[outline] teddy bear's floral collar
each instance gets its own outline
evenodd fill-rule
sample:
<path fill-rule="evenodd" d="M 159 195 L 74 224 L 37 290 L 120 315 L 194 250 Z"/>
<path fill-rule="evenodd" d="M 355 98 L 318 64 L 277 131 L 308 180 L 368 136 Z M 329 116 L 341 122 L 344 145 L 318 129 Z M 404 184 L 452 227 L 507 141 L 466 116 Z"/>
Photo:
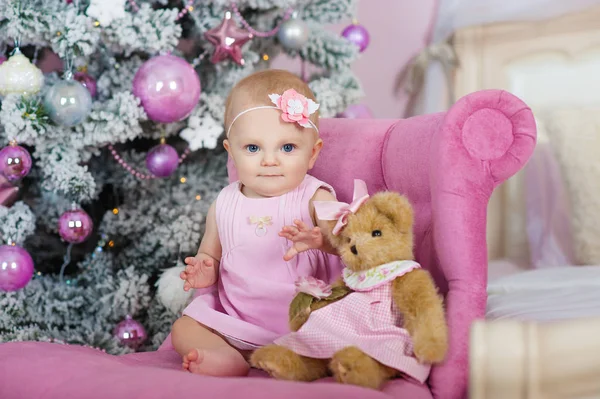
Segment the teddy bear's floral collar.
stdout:
<path fill-rule="evenodd" d="M 417 262 L 410 260 L 406 260 L 402 261 L 395 261 L 381 265 L 371 269 L 357 272 L 353 272 L 348 268 L 343 269 L 343 277 L 344 281 L 348 287 L 355 291 L 369 291 L 391 281 L 397 277 L 405 274 L 417 268 L 421 267 Z"/>

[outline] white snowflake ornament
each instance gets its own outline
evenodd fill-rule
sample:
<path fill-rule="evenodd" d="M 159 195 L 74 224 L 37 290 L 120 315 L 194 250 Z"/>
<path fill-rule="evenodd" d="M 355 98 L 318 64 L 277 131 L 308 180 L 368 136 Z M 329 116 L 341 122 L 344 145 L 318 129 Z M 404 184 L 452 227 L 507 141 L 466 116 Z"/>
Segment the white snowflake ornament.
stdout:
<path fill-rule="evenodd" d="M 86 12 L 87 16 L 97 19 L 101 26 L 109 26 L 113 20 L 124 18 L 126 16 L 125 5 L 126 0 L 91 0 Z"/>
<path fill-rule="evenodd" d="M 214 149 L 217 145 L 218 139 L 223 132 L 222 126 L 213 118 L 207 114 L 202 118 L 195 115 L 190 116 L 188 120 L 188 127 L 184 129 L 180 132 L 180 137 L 188 142 L 190 150 L 194 151 L 201 148 L 205 148 Z"/>

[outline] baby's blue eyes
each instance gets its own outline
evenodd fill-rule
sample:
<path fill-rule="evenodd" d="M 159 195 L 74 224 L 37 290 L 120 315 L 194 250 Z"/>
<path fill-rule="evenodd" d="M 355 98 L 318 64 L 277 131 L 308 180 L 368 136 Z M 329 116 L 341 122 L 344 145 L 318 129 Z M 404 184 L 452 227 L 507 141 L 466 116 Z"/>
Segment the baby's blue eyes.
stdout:
<path fill-rule="evenodd" d="M 296 147 L 294 144 L 284 144 L 281 148 L 283 152 L 289 153 L 293 151 Z M 259 151 L 259 149 L 260 149 L 258 145 L 250 144 L 245 147 L 247 151 L 251 153 L 255 153 Z"/>

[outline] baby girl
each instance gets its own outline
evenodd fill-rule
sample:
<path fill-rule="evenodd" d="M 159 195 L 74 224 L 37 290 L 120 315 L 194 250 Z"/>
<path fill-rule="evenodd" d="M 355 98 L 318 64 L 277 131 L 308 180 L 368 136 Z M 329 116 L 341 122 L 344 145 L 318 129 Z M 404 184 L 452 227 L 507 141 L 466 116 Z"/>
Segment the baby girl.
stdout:
<path fill-rule="evenodd" d="M 254 74 L 240 81 L 232 90 L 227 100 L 224 119 L 226 134 L 224 144 L 237 170 L 239 180 L 224 188 L 208 210 L 205 233 L 196 256 L 185 259 L 186 269 L 181 274 L 185 291 L 196 287 L 200 293 L 172 326 L 172 344 L 183 359 L 183 368 L 194 373 L 218 376 L 239 376 L 247 374 L 249 366 L 246 360 L 251 351 L 289 332 L 287 311 L 295 293 L 295 280 L 310 276 L 330 282 L 338 278 L 342 270 L 341 262 L 324 237 L 324 229 L 330 229 L 328 223 L 316 219 L 313 201 L 336 201 L 333 188 L 306 173 L 314 164 L 323 145 L 318 129 L 318 105 L 307 84 L 291 73 L 280 70 L 266 70 Z"/>

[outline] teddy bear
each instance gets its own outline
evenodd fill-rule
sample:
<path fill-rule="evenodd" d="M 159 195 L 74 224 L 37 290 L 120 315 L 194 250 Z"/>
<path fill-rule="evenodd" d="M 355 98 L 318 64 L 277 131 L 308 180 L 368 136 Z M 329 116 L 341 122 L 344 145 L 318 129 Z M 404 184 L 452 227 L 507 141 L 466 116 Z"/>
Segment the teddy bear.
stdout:
<path fill-rule="evenodd" d="M 319 281 L 301 281 L 296 284 L 300 289 L 290 306 L 290 333 L 253 352 L 250 358 L 250 364 L 269 373 L 272 377 L 285 380 L 310 381 L 332 375 L 337 382 L 378 389 L 390 378 L 407 375 L 423 383 L 428 377 L 431 365 L 442 362 L 447 351 L 448 335 L 442 299 L 430 274 L 413 260 L 413 209 L 407 198 L 395 192 L 381 192 L 369 197 L 364 182 L 356 180 L 353 204 L 340 203 L 335 216 L 324 215 L 322 204 L 315 204 L 318 217 L 323 220 L 333 219 L 331 232 L 327 237 L 340 255 L 345 267 L 341 279 L 331 286 Z"/>

